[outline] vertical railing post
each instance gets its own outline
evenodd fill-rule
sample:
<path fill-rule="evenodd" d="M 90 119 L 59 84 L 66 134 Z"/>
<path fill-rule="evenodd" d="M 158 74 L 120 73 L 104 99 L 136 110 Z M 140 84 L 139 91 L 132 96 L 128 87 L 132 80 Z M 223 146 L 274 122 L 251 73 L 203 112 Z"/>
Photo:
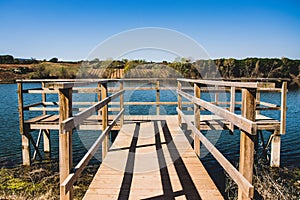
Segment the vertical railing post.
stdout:
<path fill-rule="evenodd" d="M 180 94 L 178 94 L 178 109 L 182 110 L 182 98 Z M 178 125 L 181 126 L 182 122 L 181 116 L 178 112 Z M 182 87 L 182 85 L 180 81 L 178 81 L 178 85 L 177 90 L 180 91 L 181 91 Z"/>
<path fill-rule="evenodd" d="M 41 96 L 42 94 L 42 99 L 43 107 L 45 107 L 44 104 L 46 101 L 46 93 L 44 91 L 45 86 L 45 82 L 43 82 L 41 83 L 42 87 L 42 92 Z M 43 110 L 43 115 L 46 115 L 47 114 L 46 110 Z"/>
<path fill-rule="evenodd" d="M 103 132 L 106 128 L 108 124 L 108 106 L 106 105 L 104 106 L 103 106 L 101 110 L 102 112 L 102 130 Z M 109 141 L 109 135 L 107 134 L 104 139 L 102 145 L 102 159 L 103 161 L 108 151 Z M 107 87 L 107 82 L 102 82 L 101 85 L 101 98 L 102 100 L 106 98 L 107 98 L 108 94 Z"/>
<path fill-rule="evenodd" d="M 18 102 L 19 118 L 20 132 L 22 139 L 22 153 L 23 165 L 28 166 L 31 164 L 30 145 L 30 141 L 28 137 L 28 130 L 25 129 L 24 124 L 24 119 L 23 100 L 23 84 L 22 82 L 18 82 Z"/>
<path fill-rule="evenodd" d="M 219 99 L 219 97 L 218 86 L 215 86 L 215 105 L 218 105 Z"/>
<path fill-rule="evenodd" d="M 194 125 L 199 131 L 200 129 L 200 106 L 196 104 L 194 104 Z M 194 132 L 194 150 L 196 154 L 200 157 L 200 139 Z M 198 84 L 196 83 L 194 83 L 194 97 L 196 98 L 200 98 L 200 88 Z"/>
<path fill-rule="evenodd" d="M 260 102 L 260 98 L 261 94 L 259 90 L 257 90 L 256 95 L 256 102 L 259 106 Z M 256 110 L 256 115 L 259 115 L 260 114 L 260 110 Z"/>
<path fill-rule="evenodd" d="M 120 109 L 121 111 L 124 107 L 124 94 L 120 95 Z M 120 127 L 121 129 L 124 123 L 124 113 L 123 113 L 120 118 Z M 123 80 L 120 80 L 120 88 L 119 88 L 121 92 L 124 88 L 124 84 Z"/>
<path fill-rule="evenodd" d="M 280 134 L 285 134 L 286 132 L 286 112 L 287 106 L 286 108 L 287 98 L 287 82 L 283 82 L 282 86 L 281 95 L 281 118 L 280 123 L 281 121 L 280 128 Z"/>
<path fill-rule="evenodd" d="M 285 134 L 286 130 L 286 112 L 287 90 L 287 82 L 283 82 L 282 86 L 281 95 L 281 109 L 280 130 L 275 130 L 272 137 L 271 146 L 270 167 L 280 167 L 280 157 L 281 139 L 281 134 Z"/>
<path fill-rule="evenodd" d="M 59 122 L 60 126 L 59 131 L 59 153 L 60 181 L 60 185 L 62 184 L 65 179 L 66 179 L 70 172 L 72 167 L 72 131 L 68 131 L 66 132 L 62 128 L 61 122 L 72 116 L 72 88 L 67 88 L 65 89 L 59 89 Z M 73 195 L 73 191 L 71 189 L 66 195 L 62 187 L 60 187 L 60 199 L 63 200 L 67 200 L 72 199 Z"/>
<path fill-rule="evenodd" d="M 270 165 L 272 167 L 279 167 L 280 165 L 280 156 L 281 140 L 281 136 L 278 130 L 274 130 L 274 132 L 272 136 L 271 143 L 271 148 Z"/>
<path fill-rule="evenodd" d="M 97 87 L 98 90 L 97 95 L 97 100 L 98 102 L 101 101 L 101 84 L 102 83 L 98 82 Z M 98 111 L 98 115 L 100 118 L 101 114 L 101 110 Z"/>
<path fill-rule="evenodd" d="M 44 148 L 44 152 L 50 153 L 51 150 L 50 131 L 49 129 L 45 129 L 44 131 L 43 129 L 43 138 Z M 42 96 L 42 100 L 43 106 L 45 109 L 45 103 L 47 100 L 46 94 L 44 90 L 45 86 L 45 82 L 42 82 L 42 91 L 43 89 Z M 47 111 L 45 110 L 43 110 L 43 115 L 46 115 L 47 113 Z"/>
<path fill-rule="evenodd" d="M 252 183 L 253 172 L 254 156 L 254 145 L 255 137 L 249 133 L 245 132 L 246 131 L 241 131 L 240 140 L 240 155 L 239 170 L 242 175 L 251 183 Z M 243 117 L 252 121 L 255 121 L 256 101 L 256 89 L 242 89 L 242 117 Z M 249 199 L 242 191 L 239 187 L 238 194 L 238 199 L 240 200 Z"/>
<path fill-rule="evenodd" d="M 159 106 L 160 98 L 160 90 L 159 89 L 160 85 L 160 81 L 158 79 L 156 82 L 156 115 L 160 115 L 160 104 Z"/>
<path fill-rule="evenodd" d="M 230 90 L 230 112 L 234 113 L 235 111 L 235 87 L 231 87 Z M 229 128 L 233 133 L 234 130 L 234 124 L 232 123 L 230 123 Z"/>

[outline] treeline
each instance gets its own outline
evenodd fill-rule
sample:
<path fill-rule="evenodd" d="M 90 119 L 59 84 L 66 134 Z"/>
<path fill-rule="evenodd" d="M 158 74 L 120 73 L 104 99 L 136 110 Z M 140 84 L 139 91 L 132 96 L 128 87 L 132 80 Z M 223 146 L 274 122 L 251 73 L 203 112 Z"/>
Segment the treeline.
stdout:
<path fill-rule="evenodd" d="M 33 58 L 29 59 L 22 59 L 14 58 L 13 56 L 9 55 L 0 55 L 0 64 L 35 64 L 39 63 L 39 61 Z"/>
<path fill-rule="evenodd" d="M 300 88 L 300 60 L 295 60 L 283 57 L 284 58 L 250 58 L 240 59 L 226 58 L 207 60 L 199 60 L 193 61 L 183 58 L 177 59 L 173 62 L 161 61 L 163 62 L 150 62 L 143 60 L 129 60 L 125 59 L 119 60 L 100 60 L 97 58 L 88 61 L 68 62 L 60 61 L 56 58 L 49 59 L 48 63 L 60 64 L 61 68 L 58 71 L 56 67 L 53 73 L 53 66 L 45 67 L 41 66 L 45 60 L 41 61 L 34 59 L 17 59 L 9 55 L 2 55 L 0 58 L 0 64 L 14 64 L 18 63 L 23 64 L 27 64 L 38 63 L 37 68 L 34 69 L 35 72 L 31 78 L 63 77 L 68 78 L 90 78 L 111 78 L 114 71 L 114 69 L 123 69 L 125 77 L 145 78 L 150 77 L 165 77 L 174 78 L 178 77 L 193 78 L 222 78 L 226 79 L 241 78 L 290 78 L 290 86 L 297 88 Z M 62 65 L 65 64 L 71 64 L 67 67 Z"/>
<path fill-rule="evenodd" d="M 125 73 L 137 68 L 142 69 L 163 69 L 168 67 L 173 69 L 184 77 L 189 78 L 209 78 L 220 77 L 228 79 L 233 78 L 238 78 L 242 77 L 247 78 L 292 78 L 299 77 L 300 67 L 300 60 L 294 60 L 283 57 L 284 58 L 248 58 L 239 60 L 231 58 L 225 59 L 226 58 L 210 60 L 199 60 L 192 62 L 187 59 L 181 59 L 181 61 L 168 62 L 164 61 L 159 63 L 149 62 L 142 60 L 131 60 L 129 61 L 125 59 L 120 61 L 100 61 L 97 59 L 90 61 L 85 61 L 82 65 L 86 67 L 95 69 L 100 68 L 124 68 Z"/>
<path fill-rule="evenodd" d="M 11 55 L 0 55 L 0 64 L 37 64 L 42 62 L 46 62 L 47 61 L 46 59 L 42 60 L 38 60 L 34 58 L 27 59 L 23 58 L 15 58 Z M 48 62 L 57 63 L 68 63 L 70 64 L 79 63 L 83 61 L 78 61 L 72 62 L 74 61 L 59 61 L 58 58 L 54 57 L 50 59 L 49 58 Z"/>
<path fill-rule="evenodd" d="M 285 57 L 281 58 L 257 58 L 235 59 L 231 58 L 227 59 L 223 58 L 219 59 L 205 60 L 200 60 L 192 61 L 188 59 L 182 58 L 172 62 L 163 61 L 161 62 L 148 62 L 144 60 L 129 60 L 125 59 L 121 60 L 110 60 L 100 61 L 98 58 L 90 61 L 85 61 L 81 63 L 80 75 L 86 77 L 90 77 L 89 71 L 93 71 L 92 76 L 95 78 L 110 78 L 114 69 L 124 69 L 124 76 L 128 78 L 132 77 L 137 78 L 158 77 L 162 78 L 166 77 L 171 78 L 181 77 L 190 78 L 221 78 L 225 79 L 242 78 L 288 78 L 290 88 L 300 88 L 300 60 L 294 60 Z"/>
<path fill-rule="evenodd" d="M 299 76 L 300 66 L 300 60 L 292 60 L 284 57 L 280 59 L 276 58 L 248 58 L 240 60 L 229 58 L 231 59 L 217 59 L 213 60 L 213 64 L 211 61 L 196 61 L 195 63 L 196 67 L 201 68 L 201 72 L 204 72 L 204 76 L 212 73 L 211 68 L 216 69 L 217 68 L 220 73 L 222 78 L 238 78 L 242 77 L 251 78 L 293 78 Z"/>

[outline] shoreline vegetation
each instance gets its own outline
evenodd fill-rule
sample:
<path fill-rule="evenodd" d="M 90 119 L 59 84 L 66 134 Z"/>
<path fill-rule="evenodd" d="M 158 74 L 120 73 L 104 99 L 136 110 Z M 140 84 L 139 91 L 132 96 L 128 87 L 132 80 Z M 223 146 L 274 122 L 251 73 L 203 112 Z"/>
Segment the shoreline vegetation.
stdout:
<path fill-rule="evenodd" d="M 40 163 L 34 163 L 31 167 L 21 166 L 9 169 L 5 168 L 0 168 L 0 199 L 17 199 L 21 200 L 26 199 L 43 199 L 52 200 L 59 199 L 59 179 L 58 162 L 42 162 Z M 254 199 L 257 200 L 269 199 L 278 200 L 283 199 L 294 200 L 292 199 L 298 200 L 300 193 L 300 169 L 298 168 L 291 169 L 283 168 L 273 168 L 269 167 L 265 160 L 262 159 L 255 163 L 254 171 L 253 184 L 255 188 L 255 194 Z M 74 199 L 82 199 L 100 164 L 90 164 L 86 168 L 74 187 Z M 232 200 L 236 199 L 238 188 L 231 178 L 225 174 L 226 187 L 224 191 L 221 191 L 225 199 Z"/>
<path fill-rule="evenodd" d="M 133 77 L 136 78 L 154 77 L 163 78 L 175 78 L 179 77 L 190 78 L 221 78 L 227 80 L 232 80 L 241 78 L 246 79 L 256 79 L 263 78 L 283 80 L 288 80 L 289 89 L 300 89 L 300 60 L 294 60 L 287 58 L 246 58 L 241 60 L 230 58 L 224 58 L 209 60 L 200 60 L 192 61 L 186 58 L 177 58 L 172 62 L 165 61 L 159 62 L 151 62 L 143 60 L 129 60 L 125 59 L 119 60 L 100 60 L 96 58 L 89 61 L 59 61 L 56 57 L 49 60 L 37 60 L 33 58 L 29 59 L 19 59 L 9 55 L 0 55 L 0 83 L 13 83 L 18 79 L 45 79 L 49 78 L 53 79 L 58 78 L 62 79 L 87 78 L 120 78 L 117 76 L 123 76 L 127 78 Z M 119 69 L 119 74 L 115 73 Z"/>

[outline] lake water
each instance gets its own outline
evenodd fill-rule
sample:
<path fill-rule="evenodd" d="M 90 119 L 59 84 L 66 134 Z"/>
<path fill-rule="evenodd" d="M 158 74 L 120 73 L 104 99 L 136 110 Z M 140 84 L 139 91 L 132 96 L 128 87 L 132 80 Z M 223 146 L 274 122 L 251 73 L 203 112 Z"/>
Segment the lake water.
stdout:
<path fill-rule="evenodd" d="M 0 167 L 13 167 L 21 164 L 21 137 L 19 133 L 19 128 L 17 91 L 17 84 L 0 84 L 0 136 Z M 300 91 L 289 91 L 287 101 L 288 110 L 287 113 L 287 131 L 286 135 L 282 136 L 281 159 L 281 166 L 290 168 L 295 167 L 300 167 Z M 231 161 L 235 163 L 238 161 L 239 151 L 239 135 L 238 131 L 232 135 L 227 131 L 223 131 L 222 134 L 219 134 L 215 142 L 218 149 Z M 95 139 L 99 134 L 99 132 L 90 132 L 87 138 L 86 134 L 81 132 L 75 132 L 74 135 L 73 153 L 75 162 L 79 160 L 83 156 L 86 151 L 85 145 L 90 146 Z M 149 91 L 146 96 L 144 91 L 136 91 L 134 92 L 127 92 L 125 95 L 125 101 L 155 101 L 155 91 Z M 144 106 L 132 107 L 126 106 L 126 114 L 155 114 L 155 106 Z M 52 152 L 50 156 L 52 160 L 57 161 L 58 159 L 58 136 L 57 131 L 52 131 L 51 137 L 52 145 L 51 143 Z M 177 101 L 176 96 L 173 91 L 163 91 L 161 94 L 161 101 Z M 216 162 L 209 153 L 206 156 L 204 149 L 202 158 L 208 167 L 217 168 Z M 270 102 L 278 102 L 280 98 L 280 94 L 272 94 L 263 94 L 261 99 Z M 175 106 L 164 106 L 160 108 L 162 113 L 172 114 L 176 114 Z M 41 99 L 40 95 L 30 95 L 30 98 L 25 98 L 25 105 L 33 102 L 32 99 L 36 102 Z M 270 114 L 276 118 L 279 118 L 279 111 L 265 111 L 266 114 Z M 209 139 L 213 140 L 217 136 L 207 133 Z M 53 95 L 48 97 L 53 101 L 57 101 L 57 97 Z M 268 133 L 264 133 L 265 139 L 266 141 Z M 32 134 L 36 137 L 37 133 Z M 95 98 L 94 96 L 87 98 Z M 81 136 L 85 134 L 85 138 Z"/>

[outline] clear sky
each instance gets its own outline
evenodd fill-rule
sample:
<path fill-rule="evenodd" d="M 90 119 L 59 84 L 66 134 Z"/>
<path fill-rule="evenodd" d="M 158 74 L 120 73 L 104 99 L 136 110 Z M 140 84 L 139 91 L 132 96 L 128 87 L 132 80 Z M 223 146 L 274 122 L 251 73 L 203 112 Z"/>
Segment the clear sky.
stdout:
<path fill-rule="evenodd" d="M 300 0 L 284 0 L 280 1 L 274 0 L 223 0 L 193 0 L 184 0 L 180 1 L 170 0 L 150 0 L 128 1 L 105 0 L 101 1 L 57 0 L 46 1 L 40 0 L 0 0 L 0 54 L 10 54 L 16 57 L 46 59 L 57 57 L 61 60 L 78 60 L 85 59 L 91 51 L 100 43 L 111 36 L 130 29 L 146 27 L 161 27 L 175 30 L 187 35 L 195 40 L 206 49 L 211 58 L 218 58 L 275 57 L 285 57 L 300 59 Z"/>

